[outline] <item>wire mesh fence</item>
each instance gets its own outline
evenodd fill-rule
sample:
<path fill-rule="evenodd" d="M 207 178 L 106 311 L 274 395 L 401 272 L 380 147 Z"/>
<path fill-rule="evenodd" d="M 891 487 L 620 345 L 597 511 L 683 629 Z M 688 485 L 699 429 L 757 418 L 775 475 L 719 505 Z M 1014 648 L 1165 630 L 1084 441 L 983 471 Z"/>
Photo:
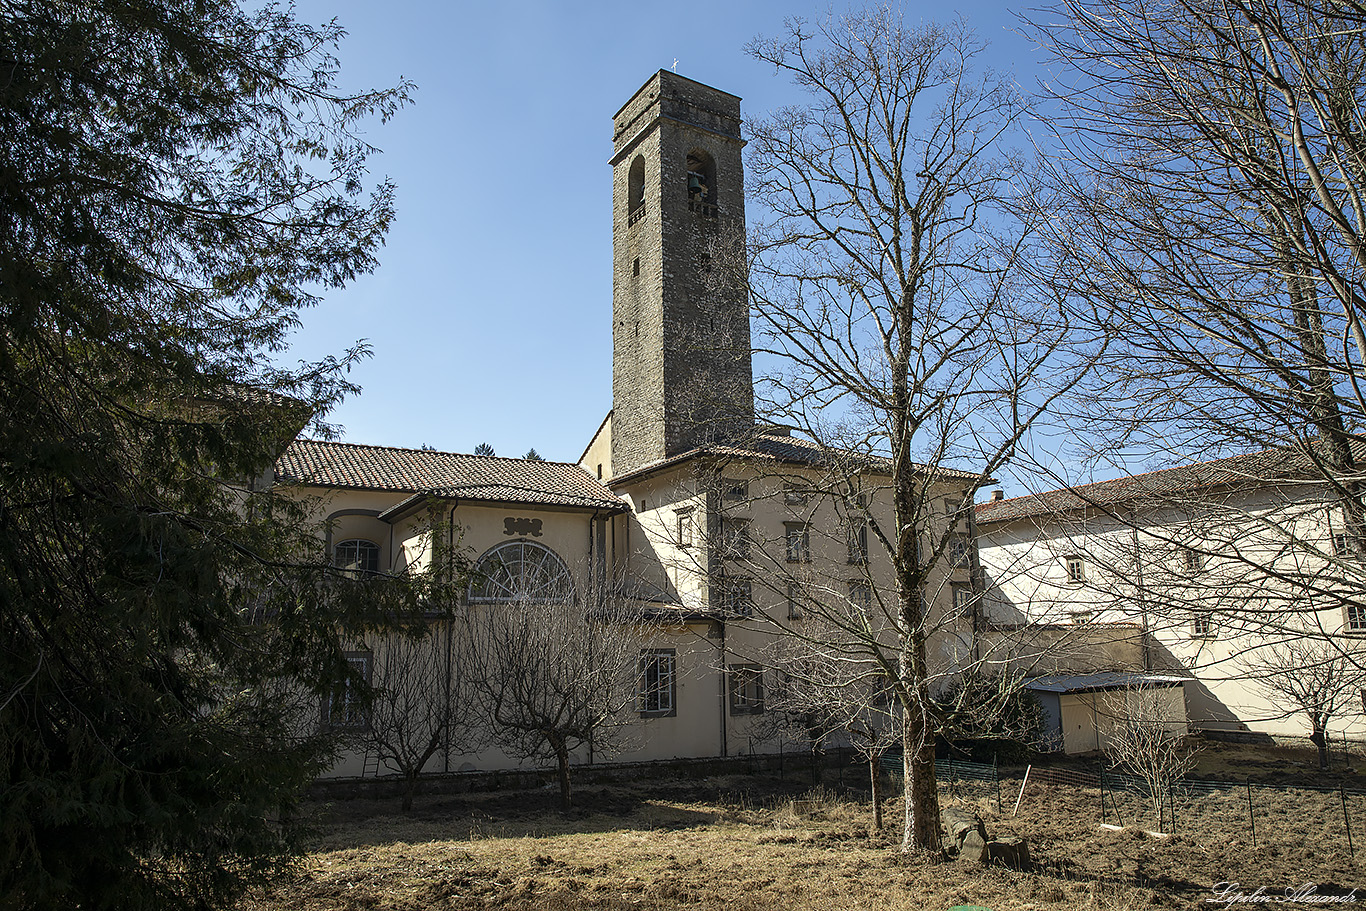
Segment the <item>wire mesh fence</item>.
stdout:
<path fill-rule="evenodd" d="M 950 758 L 935 759 L 935 771 L 937 783 L 941 794 L 967 801 L 982 799 L 987 800 L 999 811 L 1002 799 L 1001 779 L 996 765 L 957 760 Z M 903 760 L 901 754 L 887 755 L 881 761 L 881 767 L 887 772 L 895 776 L 903 774 Z"/>
<path fill-rule="evenodd" d="M 1191 832 L 1237 836 L 1256 846 L 1311 838 L 1347 850 L 1352 857 L 1366 836 L 1366 789 L 1326 784 L 1274 784 L 1242 781 L 1183 778 L 1155 788 L 1142 778 L 1099 768 L 1093 771 L 1030 766 L 1020 783 L 1014 811 L 1034 800 L 1045 800 L 1047 789 L 1063 789 L 1076 799 L 1072 805 L 1091 806 L 1097 823 L 1172 833 Z"/>

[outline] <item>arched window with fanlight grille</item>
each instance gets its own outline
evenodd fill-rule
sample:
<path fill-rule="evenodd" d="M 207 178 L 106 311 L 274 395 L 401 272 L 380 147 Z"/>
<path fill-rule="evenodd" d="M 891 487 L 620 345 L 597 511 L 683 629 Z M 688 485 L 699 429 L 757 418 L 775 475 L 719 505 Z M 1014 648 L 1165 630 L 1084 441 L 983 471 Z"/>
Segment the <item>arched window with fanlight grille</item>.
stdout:
<path fill-rule="evenodd" d="M 574 585 L 569 569 L 561 558 L 548 548 L 531 541 L 510 541 L 490 549 L 477 561 L 467 597 L 470 603 L 567 603 L 574 599 Z"/>

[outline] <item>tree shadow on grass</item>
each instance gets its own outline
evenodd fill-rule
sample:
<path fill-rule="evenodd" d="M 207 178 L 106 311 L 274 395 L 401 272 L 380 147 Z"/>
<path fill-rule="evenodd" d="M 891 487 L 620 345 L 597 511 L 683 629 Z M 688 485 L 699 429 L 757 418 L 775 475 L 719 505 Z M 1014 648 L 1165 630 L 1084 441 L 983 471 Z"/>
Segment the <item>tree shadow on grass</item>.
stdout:
<path fill-rule="evenodd" d="M 306 805 L 300 823 L 311 836 L 314 850 L 338 850 L 427 841 L 530 837 L 597 833 L 624 830 L 650 831 L 695 828 L 716 823 L 719 813 L 675 806 L 634 789 L 588 787 L 575 792 L 570 810 L 560 810 L 558 790 L 551 788 L 478 794 L 417 796 L 411 811 L 402 813 L 400 798 L 356 799 Z"/>

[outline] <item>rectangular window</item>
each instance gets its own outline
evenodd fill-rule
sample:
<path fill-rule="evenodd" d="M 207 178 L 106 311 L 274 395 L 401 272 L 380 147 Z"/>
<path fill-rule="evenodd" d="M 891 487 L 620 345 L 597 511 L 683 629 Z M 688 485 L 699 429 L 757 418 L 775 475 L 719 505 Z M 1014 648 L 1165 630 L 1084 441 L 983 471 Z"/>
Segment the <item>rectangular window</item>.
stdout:
<path fill-rule="evenodd" d="M 744 501 L 748 499 L 748 481 L 743 479 L 723 479 L 722 484 L 722 494 L 724 499 L 732 501 Z"/>
<path fill-rule="evenodd" d="M 730 700 L 730 710 L 732 715 L 763 713 L 764 706 L 763 669 L 757 665 L 732 665 L 729 670 Z"/>
<path fill-rule="evenodd" d="M 868 523 L 866 519 L 860 518 L 850 518 L 848 522 L 847 530 L 848 538 L 848 563 L 852 565 L 861 565 L 868 562 Z"/>
<path fill-rule="evenodd" d="M 788 580 L 786 588 L 787 612 L 788 619 L 799 619 L 803 616 L 806 596 L 805 587 L 799 582 L 795 580 Z"/>
<path fill-rule="evenodd" d="M 1366 631 L 1366 604 L 1358 603 L 1348 603 L 1345 608 L 1345 623 L 1347 631 Z"/>
<path fill-rule="evenodd" d="M 1343 532 L 1332 534 L 1332 548 L 1334 556 L 1343 557 L 1347 557 L 1354 556 L 1359 550 L 1351 536 Z"/>
<path fill-rule="evenodd" d="M 798 506 L 805 505 L 809 502 L 810 490 L 801 485 L 793 483 L 787 483 L 784 487 L 784 503 L 789 506 Z"/>
<path fill-rule="evenodd" d="M 334 692 L 323 700 L 322 721 L 324 728 L 334 730 L 366 730 L 369 726 L 369 716 L 360 694 L 360 688 L 355 679 L 349 678 L 338 685 Z M 368 686 L 371 680 L 372 656 L 371 652 L 349 652 L 344 655 L 351 672 Z"/>
<path fill-rule="evenodd" d="M 642 651 L 640 661 L 640 686 L 638 700 L 638 709 L 641 715 L 652 716 L 670 716 L 676 713 L 675 695 L 676 691 L 676 652 L 672 649 L 650 649 Z"/>
<path fill-rule="evenodd" d="M 693 545 L 694 533 L 693 514 L 691 510 L 681 510 L 676 513 L 677 529 L 677 545 L 683 548 L 688 548 Z"/>
<path fill-rule="evenodd" d="M 1207 615 L 1198 615 L 1192 618 L 1191 629 L 1191 634 L 1192 638 L 1214 638 L 1214 626 L 1212 618 Z"/>
<path fill-rule="evenodd" d="M 966 617 L 971 615 L 974 602 L 974 591 L 970 585 L 956 584 L 951 586 L 952 594 L 952 604 L 954 617 Z"/>
<path fill-rule="evenodd" d="M 1182 548 L 1181 558 L 1183 568 L 1187 574 L 1194 574 L 1200 572 L 1203 567 L 1202 555 L 1197 551 L 1192 548 Z"/>
<path fill-rule="evenodd" d="M 969 539 L 964 535 L 955 535 L 948 541 L 948 554 L 950 567 L 957 569 L 970 568 L 970 552 Z"/>
<path fill-rule="evenodd" d="M 848 595 L 850 603 L 856 608 L 865 612 L 872 608 L 872 591 L 870 583 L 866 580 L 859 579 L 848 581 Z"/>
<path fill-rule="evenodd" d="M 724 577 L 720 580 L 718 606 L 721 611 L 737 616 L 749 616 L 753 613 L 752 582 L 747 577 Z"/>
<path fill-rule="evenodd" d="M 1083 558 L 1079 556 L 1073 556 L 1066 558 L 1066 565 L 1067 581 L 1070 583 L 1084 583 L 1086 580 L 1086 571 L 1085 562 Z"/>
<path fill-rule="evenodd" d="M 959 521 L 960 517 L 961 502 L 953 498 L 947 498 L 943 500 L 943 506 L 946 517 L 950 525 L 954 525 Z"/>
<path fill-rule="evenodd" d="M 810 528 L 808 524 L 796 522 L 784 522 L 787 563 L 811 563 L 810 544 Z"/>
<path fill-rule="evenodd" d="M 1093 619 L 1092 611 L 1077 611 L 1069 613 L 1070 622 L 1074 625 L 1083 625 L 1091 623 Z"/>
<path fill-rule="evenodd" d="M 748 557 L 750 541 L 749 530 L 750 520 L 745 518 L 725 517 L 721 519 L 721 539 L 723 550 L 722 559 L 743 559 Z"/>

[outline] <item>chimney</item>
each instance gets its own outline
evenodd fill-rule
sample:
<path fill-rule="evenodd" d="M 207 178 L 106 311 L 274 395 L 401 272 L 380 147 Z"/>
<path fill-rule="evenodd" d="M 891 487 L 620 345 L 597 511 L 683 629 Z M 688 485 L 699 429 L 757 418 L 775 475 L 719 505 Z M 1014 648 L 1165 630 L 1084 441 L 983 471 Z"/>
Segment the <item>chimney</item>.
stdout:
<path fill-rule="evenodd" d="M 1004 491 L 1001 489 L 992 490 L 991 498 L 991 502 L 998 502 L 1004 500 Z"/>

